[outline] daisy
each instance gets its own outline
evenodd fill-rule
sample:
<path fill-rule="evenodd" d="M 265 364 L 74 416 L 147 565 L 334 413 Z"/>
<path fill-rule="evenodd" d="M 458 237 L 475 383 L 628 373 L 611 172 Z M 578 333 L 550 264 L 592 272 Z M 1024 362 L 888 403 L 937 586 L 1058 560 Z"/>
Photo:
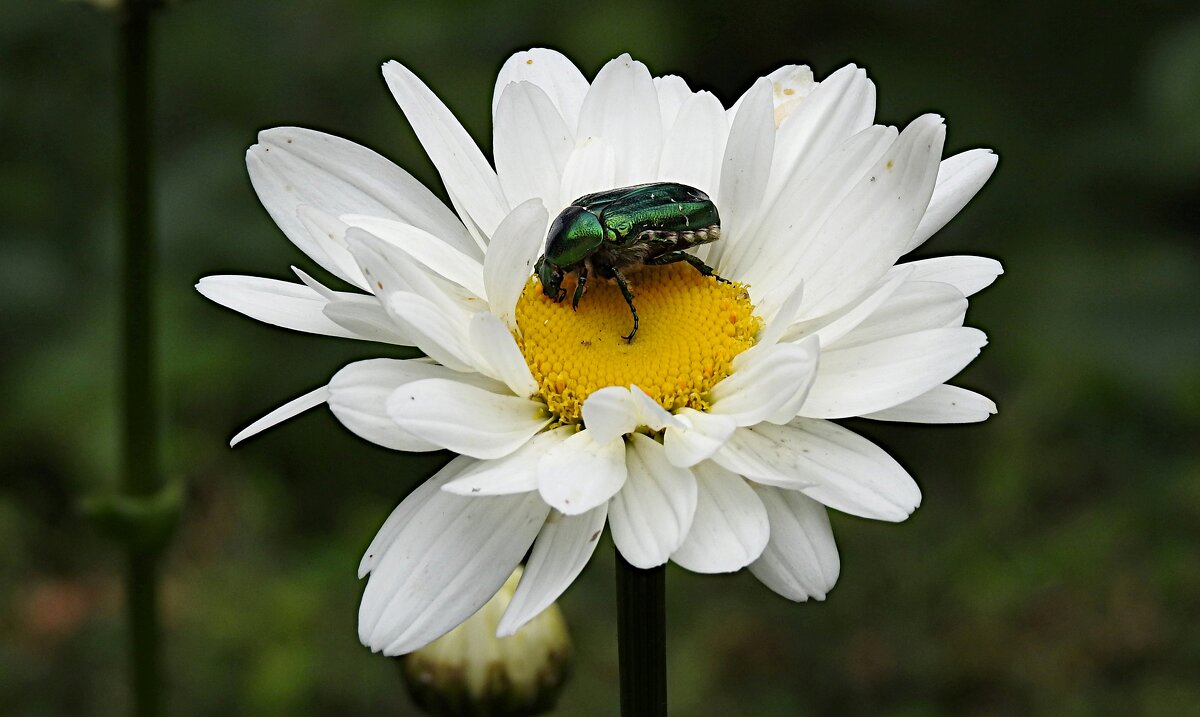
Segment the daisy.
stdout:
<path fill-rule="evenodd" d="M 379 358 L 348 364 L 323 385 L 268 414 L 238 434 L 233 443 L 324 403 L 347 429 L 370 441 L 399 451 L 449 450 L 459 455 L 400 503 L 365 552 L 358 574 L 369 577 L 358 616 L 362 643 L 389 656 L 413 651 L 452 629 L 489 601 L 529 551 L 524 573 L 497 631 L 509 635 L 555 601 L 586 565 L 607 522 L 619 554 L 639 569 L 673 562 L 697 573 L 752 572 L 765 586 L 791 600 L 825 599 L 841 569 L 826 509 L 884 521 L 904 521 L 922 499 L 915 481 L 884 450 L 833 421 L 849 417 L 924 423 L 980 422 L 996 411 L 990 399 L 947 383 L 979 353 L 986 337 L 963 324 L 968 298 L 1002 272 L 995 260 L 964 255 L 896 263 L 950 220 L 983 185 L 997 164 L 995 155 L 981 148 L 940 160 L 946 128 L 938 115 L 920 116 L 902 129 L 874 124 L 875 89 L 863 70 L 850 65 L 817 82 L 805 66 L 786 66 L 757 81 L 730 108 L 676 76 L 656 77 L 626 54 L 607 63 L 590 83 L 561 53 L 538 49 L 515 54 L 501 68 L 493 98 L 494 160 L 490 163 L 450 111 L 412 71 L 392 61 L 382 67 L 388 85 L 444 182 L 453 211 L 407 173 L 369 149 L 320 132 L 290 127 L 264 131 L 246 155 L 250 176 L 262 203 L 289 239 L 316 263 L 358 291 L 333 290 L 297 268 L 299 283 L 243 276 L 207 276 L 197 288 L 211 300 L 262 321 L 300 331 L 419 348 L 428 359 Z M 727 282 L 703 276 L 687 264 L 643 268 L 630 277 L 642 323 L 635 341 L 626 343 L 630 312 L 616 287 L 594 279 L 577 311 L 544 296 L 532 273 L 554 216 L 585 193 L 657 181 L 681 182 L 707 193 L 721 212 L 721 239 L 694 251 Z"/>

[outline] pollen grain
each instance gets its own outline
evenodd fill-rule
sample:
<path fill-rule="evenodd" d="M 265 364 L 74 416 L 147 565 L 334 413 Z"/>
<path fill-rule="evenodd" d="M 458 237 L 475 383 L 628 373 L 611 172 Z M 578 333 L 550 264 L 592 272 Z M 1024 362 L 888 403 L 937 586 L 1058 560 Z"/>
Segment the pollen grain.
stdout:
<path fill-rule="evenodd" d="M 562 285 L 568 298 L 560 304 L 545 296 L 535 276 L 528 282 L 517 304 L 518 343 L 548 407 L 561 423 L 579 423 L 583 402 L 594 391 L 607 386 L 637 386 L 669 411 L 687 406 L 701 411 L 709 407 L 708 391 L 731 373 L 733 357 L 752 346 L 763 321 L 756 315 L 745 286 L 703 276 L 688 264 L 681 263 L 658 267 L 645 266 L 628 277 L 640 319 L 639 331 L 631 343 L 622 338 L 632 329 L 632 315 L 617 286 L 593 277 L 577 310 L 572 310 L 570 298 L 576 285 L 569 275 Z"/>

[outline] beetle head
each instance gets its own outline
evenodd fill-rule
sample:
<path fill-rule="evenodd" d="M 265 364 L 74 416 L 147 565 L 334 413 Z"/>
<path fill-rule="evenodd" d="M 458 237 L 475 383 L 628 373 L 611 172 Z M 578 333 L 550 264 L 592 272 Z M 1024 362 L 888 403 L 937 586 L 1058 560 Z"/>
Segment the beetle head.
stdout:
<path fill-rule="evenodd" d="M 572 205 L 563 210 L 552 222 L 548 233 L 545 252 L 535 268 L 545 295 L 557 301 L 563 301 L 565 293 L 561 286 L 565 272 L 575 270 L 600 247 L 605 237 L 604 227 L 597 216 L 583 207 Z"/>
<path fill-rule="evenodd" d="M 557 302 L 561 302 L 565 297 L 565 290 L 561 286 L 564 275 L 562 268 L 550 261 L 544 255 L 536 262 L 535 271 L 541 284 L 544 295 L 553 299 Z"/>

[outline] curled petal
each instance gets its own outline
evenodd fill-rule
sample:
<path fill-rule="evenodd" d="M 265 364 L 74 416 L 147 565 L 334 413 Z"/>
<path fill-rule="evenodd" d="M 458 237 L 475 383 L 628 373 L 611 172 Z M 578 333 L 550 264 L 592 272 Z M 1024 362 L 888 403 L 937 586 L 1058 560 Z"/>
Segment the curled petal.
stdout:
<path fill-rule="evenodd" d="M 729 438 L 737 427 L 736 421 L 727 416 L 701 412 L 685 407 L 677 412 L 675 418 L 681 425 L 669 426 L 664 433 L 664 445 L 668 459 L 674 465 L 682 467 L 690 467 L 712 456 Z"/>
<path fill-rule="evenodd" d="M 624 443 L 619 437 L 601 442 L 595 440 L 589 430 L 582 430 L 547 451 L 539 463 L 538 472 L 538 487 L 543 499 L 551 506 L 568 515 L 578 515 L 606 502 L 624 486 L 627 476 Z"/>
<path fill-rule="evenodd" d="M 292 418 L 327 401 L 329 394 L 328 387 L 322 386 L 294 399 L 270 412 L 245 428 L 233 437 L 230 442 L 231 447 L 250 437 Z"/>
<path fill-rule="evenodd" d="M 493 235 L 484 263 L 484 281 L 486 294 L 491 311 L 501 318 L 510 329 L 516 329 L 515 306 L 530 276 L 544 238 L 544 233 L 548 220 L 547 210 L 539 199 L 531 199 L 516 207 L 501 223 Z"/>
<path fill-rule="evenodd" d="M 813 338 L 799 343 L 789 343 L 764 346 L 761 350 L 745 352 L 734 358 L 734 373 L 715 386 L 711 392 L 713 400 L 712 414 L 730 417 L 739 426 L 752 425 L 776 416 L 785 406 L 792 412 L 782 420 L 789 420 L 804 402 L 816 374 L 819 346 Z"/>
<path fill-rule="evenodd" d="M 472 345 L 477 355 L 476 365 L 488 369 L 484 372 L 507 385 L 515 395 L 526 398 L 532 397 L 539 389 L 513 336 L 500 320 L 493 313 L 481 312 L 471 318 L 469 333 Z"/>

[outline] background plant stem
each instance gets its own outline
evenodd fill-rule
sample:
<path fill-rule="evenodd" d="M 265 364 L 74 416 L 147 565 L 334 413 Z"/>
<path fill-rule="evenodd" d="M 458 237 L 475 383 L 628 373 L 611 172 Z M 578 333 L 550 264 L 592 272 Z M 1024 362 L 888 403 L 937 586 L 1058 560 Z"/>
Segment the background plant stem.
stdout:
<path fill-rule="evenodd" d="M 163 487 L 159 468 L 153 304 L 154 255 L 152 238 L 151 143 L 149 83 L 151 62 L 150 25 L 153 3 L 148 0 L 126 0 L 119 16 L 120 117 L 123 137 L 123 235 L 121 249 L 122 352 L 121 371 L 123 489 L 128 496 L 151 497 Z M 133 700 L 136 716 L 151 717 L 161 713 L 157 586 L 159 550 L 130 544 L 128 548 L 127 605 L 130 627 L 130 662 Z"/>
<path fill-rule="evenodd" d="M 667 712 L 665 628 L 665 565 L 646 570 L 636 568 L 624 560 L 618 549 L 616 558 L 618 609 L 618 641 L 621 707 L 621 717 L 665 717 Z"/>

